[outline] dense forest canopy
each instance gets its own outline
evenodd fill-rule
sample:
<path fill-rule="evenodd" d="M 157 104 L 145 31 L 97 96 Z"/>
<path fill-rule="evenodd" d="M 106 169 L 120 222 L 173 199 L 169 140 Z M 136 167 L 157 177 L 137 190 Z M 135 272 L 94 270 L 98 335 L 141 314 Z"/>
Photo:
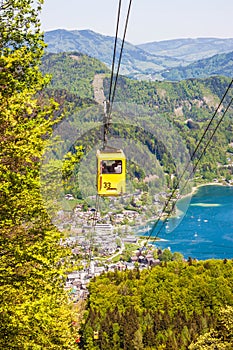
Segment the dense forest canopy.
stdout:
<path fill-rule="evenodd" d="M 141 271 L 137 269 L 131 271 L 108 273 L 97 278 L 90 284 L 90 295 L 87 315 L 85 324 L 81 328 L 85 349 L 137 349 L 158 350 L 167 349 L 172 350 L 193 349 L 229 349 L 233 346 L 232 331 L 233 302 L 232 287 L 233 276 L 232 271 L 232 261 L 218 261 L 210 260 L 203 262 L 197 262 L 190 259 L 189 262 L 175 262 L 165 263 L 150 270 Z M 98 332 L 98 341 L 93 340 L 93 332 Z M 197 341 L 198 335 L 206 333 L 202 336 Z"/>
<path fill-rule="evenodd" d="M 90 286 L 90 296 L 88 302 L 86 320 L 80 331 L 82 338 L 81 347 L 87 349 L 180 349 L 207 349 L 211 349 L 212 344 L 218 344 L 219 348 L 230 348 L 232 344 L 231 333 L 226 335 L 226 317 L 232 318 L 231 271 L 231 262 L 219 262 L 213 261 L 196 263 L 190 260 L 189 263 L 177 262 L 162 265 L 150 271 L 135 271 L 109 273 L 94 280 Z M 230 81 L 227 77 L 214 77 L 203 80 L 191 79 L 177 83 L 159 82 L 139 82 L 120 76 L 118 83 L 116 97 L 116 107 L 113 114 L 112 135 L 128 140 L 133 139 L 148 147 L 152 154 L 156 154 L 168 174 L 174 173 L 171 156 L 165 155 L 162 145 L 155 150 L 155 141 L 145 129 L 153 130 L 156 116 L 161 126 L 168 121 L 172 124 L 175 130 L 183 140 L 191 155 L 205 128 L 216 109 L 220 100 Z M 231 169 L 227 168 L 228 162 L 227 158 L 231 156 L 232 130 L 232 108 L 230 108 L 211 145 L 206 151 L 194 180 L 197 184 L 218 178 L 224 181 L 231 179 L 232 175 Z M 95 145 L 100 132 L 95 125 L 101 122 L 101 107 L 94 106 L 81 113 L 74 104 L 73 110 L 69 110 L 71 125 L 78 130 L 82 130 L 79 142 L 84 145 L 86 153 Z M 69 69 L 78 63 L 71 58 L 78 53 L 54 55 L 45 56 L 44 61 L 47 70 L 53 74 L 51 91 L 56 91 L 60 83 L 57 78 L 57 72 L 61 66 L 67 72 L 66 79 L 68 81 Z M 103 73 L 96 64 L 88 67 L 88 74 L 92 83 L 96 74 Z M 103 88 L 106 96 L 109 88 L 109 74 L 106 70 Z M 166 136 L 166 145 L 174 146 L 174 134 L 169 132 Z M 81 74 L 75 76 L 75 84 L 84 87 L 84 82 Z M 89 98 L 94 98 L 94 86 L 88 92 Z M 217 114 L 217 121 L 221 116 L 223 106 Z M 230 102 L 232 91 L 224 105 Z M 93 338 L 98 331 L 98 340 Z M 53 65 L 49 65 L 49 60 L 53 60 Z M 151 115 L 150 109 L 157 111 Z M 70 88 L 74 94 L 73 83 Z M 87 178 L 87 187 L 91 186 Z M 62 55 L 66 59 L 61 62 Z M 68 190 L 73 193 L 72 186 Z M 140 111 L 133 114 L 132 110 Z M 142 171 L 141 176 L 146 176 Z"/>
<path fill-rule="evenodd" d="M 224 77 L 212 77 L 204 80 L 192 79 L 174 83 L 168 82 L 153 82 L 137 81 L 120 76 L 118 80 L 112 118 L 114 123 L 111 129 L 111 137 L 116 137 L 126 141 L 133 140 L 141 150 L 146 146 L 151 154 L 156 154 L 165 173 L 176 177 L 173 164 L 177 159 L 172 159 L 168 152 L 174 148 L 174 142 L 184 146 L 191 158 L 196 146 L 215 111 L 231 79 Z M 85 144 L 87 154 L 96 143 L 100 134 L 98 130 L 103 117 L 103 107 L 93 105 L 91 113 L 89 109 L 80 112 L 80 104 L 75 101 L 80 98 L 85 109 L 84 101 L 89 102 L 95 98 L 95 91 L 94 80 L 97 75 L 103 80 L 103 95 L 108 96 L 110 77 L 110 73 L 106 67 L 98 61 L 81 54 L 72 53 L 48 54 L 44 56 L 42 64 L 43 71 L 52 74 L 52 80 L 48 90 L 49 94 L 57 97 L 58 102 L 65 106 L 70 123 L 77 132 L 77 138 L 81 144 Z M 199 164 L 196 175 L 197 183 L 208 182 L 216 178 L 223 181 L 232 179 L 232 169 L 227 165 L 231 162 L 232 124 L 232 106 L 215 134 L 213 141 L 207 149 Z M 232 95 L 231 89 L 226 99 L 216 115 L 214 126 L 218 123 L 227 104 L 230 100 Z M 203 141 L 197 157 L 201 154 L 211 134 L 211 129 Z M 138 170 L 128 167 L 130 177 L 138 176 Z M 141 128 L 141 132 L 136 134 L 130 127 L 130 125 Z M 148 139 L 147 134 L 148 130 L 158 136 Z M 140 181 L 146 175 L 142 168 L 140 174 Z M 71 193 L 76 196 L 81 192 L 76 188 L 76 192 Z M 167 128 L 168 124 L 173 129 L 172 134 Z M 168 178 L 169 187 L 175 186 Z M 89 101 L 83 99 L 84 96 L 89 96 Z M 167 154 L 163 155 L 163 149 L 167 149 Z M 153 169 L 149 169 L 149 174 L 153 175 Z M 68 90 L 60 90 L 62 85 Z M 87 175 L 87 183 L 92 182 Z M 89 83 L 85 80 L 88 75 Z M 87 70 L 86 77 L 85 73 L 85 66 Z M 83 191 L 88 194 L 88 189 Z M 83 130 L 82 136 L 79 131 Z M 195 166 L 195 159 L 192 165 Z M 159 129 L 163 123 L 163 128 Z"/>

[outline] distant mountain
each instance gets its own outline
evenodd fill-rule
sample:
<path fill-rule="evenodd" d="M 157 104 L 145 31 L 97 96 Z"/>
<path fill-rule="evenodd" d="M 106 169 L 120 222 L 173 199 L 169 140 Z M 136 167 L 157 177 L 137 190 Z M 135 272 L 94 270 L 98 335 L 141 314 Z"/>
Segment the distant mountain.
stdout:
<path fill-rule="evenodd" d="M 125 42 L 121 65 L 120 74 L 124 75 L 131 78 L 142 80 L 179 80 L 189 78 L 207 77 L 213 75 L 221 75 L 232 76 L 233 67 L 231 54 L 229 52 L 233 52 L 233 39 L 203 38 L 197 39 L 180 39 L 157 42 L 148 43 L 135 46 L 127 42 Z M 71 31 L 59 29 L 54 31 L 45 32 L 45 41 L 48 45 L 46 50 L 51 53 L 72 52 L 79 52 L 90 56 L 99 60 L 111 68 L 114 43 L 114 37 L 101 35 L 90 30 L 75 30 Z M 122 41 L 119 38 L 117 50 L 117 54 L 119 54 Z M 216 57 L 228 52 L 229 54 L 221 57 Z"/>
<path fill-rule="evenodd" d="M 231 77 L 233 76 L 233 52 L 228 53 L 215 55 L 207 59 L 199 60 L 184 67 L 179 67 L 171 69 L 161 73 L 161 76 L 166 80 L 175 81 L 179 81 L 184 79 L 195 78 L 206 78 L 210 76 L 215 76 L 219 75 Z"/>
<path fill-rule="evenodd" d="M 44 40 L 48 44 L 47 51 L 53 53 L 77 51 L 86 54 L 99 60 L 104 63 L 110 68 L 112 64 L 112 60 L 114 44 L 114 37 L 106 36 L 96 33 L 90 30 L 78 30 L 70 31 L 59 29 L 53 31 L 45 32 Z M 121 65 L 121 69 L 120 73 L 135 78 L 150 78 L 151 73 L 159 72 L 167 68 L 179 66 L 184 63 L 183 61 L 172 57 L 156 56 L 146 52 L 139 48 L 125 41 Z M 119 39 L 117 51 L 119 54 L 122 41 Z"/>
<path fill-rule="evenodd" d="M 180 60 L 184 60 L 186 62 L 191 62 L 216 55 L 233 51 L 233 38 L 226 39 L 212 38 L 203 38 L 191 39 L 179 39 L 162 41 L 158 42 L 154 42 L 146 43 L 138 45 L 138 47 L 149 53 L 158 55 L 171 57 L 176 58 Z"/>

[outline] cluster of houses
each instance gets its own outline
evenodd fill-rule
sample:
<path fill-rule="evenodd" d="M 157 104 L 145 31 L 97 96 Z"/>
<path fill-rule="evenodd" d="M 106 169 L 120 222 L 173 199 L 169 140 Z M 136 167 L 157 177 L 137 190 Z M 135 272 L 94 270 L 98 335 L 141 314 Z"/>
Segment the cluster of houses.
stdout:
<path fill-rule="evenodd" d="M 64 243 L 72 246 L 73 255 L 82 256 L 83 258 L 78 264 L 83 267 L 81 270 L 75 271 L 67 275 L 66 288 L 69 294 L 70 299 L 74 302 L 87 298 L 88 294 L 88 284 L 92 278 L 106 272 L 110 271 L 114 272 L 116 270 L 121 271 L 135 269 L 135 265 L 140 269 L 146 268 L 160 264 L 160 260 L 154 258 L 153 253 L 154 249 L 152 245 L 146 251 L 145 247 L 135 250 L 132 254 L 131 258 L 127 261 L 120 260 L 114 263 L 112 260 L 115 255 L 121 255 L 125 248 L 125 244 L 138 244 L 138 236 L 127 234 L 121 237 L 114 233 L 114 227 L 110 224 L 96 224 L 95 228 L 94 226 L 84 225 L 82 229 L 82 233 L 73 237 L 69 237 Z M 103 262 L 103 257 L 107 257 Z M 96 252 L 97 247 L 98 251 Z"/>
<path fill-rule="evenodd" d="M 74 210 L 66 212 L 61 210 L 58 214 L 58 220 L 57 225 L 60 229 L 70 231 L 71 235 L 66 240 L 61 243 L 72 247 L 73 256 L 84 259 L 80 263 L 82 270 L 71 272 L 67 277 L 66 288 L 72 301 L 75 302 L 86 298 L 88 294 L 88 290 L 87 286 L 92 278 L 108 271 L 132 269 L 136 266 L 140 269 L 146 268 L 160 263 L 160 260 L 153 258 L 153 249 L 146 251 L 139 250 L 132 254 L 131 258 L 128 262 L 121 260 L 116 263 L 112 262 L 113 257 L 122 253 L 127 243 L 134 244 L 138 244 L 138 237 L 131 233 L 131 223 L 138 225 L 142 224 L 143 216 L 136 210 L 127 210 L 123 209 L 118 212 L 114 211 L 114 203 L 110 203 L 109 207 L 109 211 L 106 215 L 100 216 L 100 213 L 91 207 L 84 210 L 81 204 L 76 206 Z M 135 203 L 140 199 L 140 193 L 135 195 Z M 68 201 L 73 199 L 72 195 L 65 195 Z M 105 257 L 105 263 L 102 262 Z"/>
<path fill-rule="evenodd" d="M 98 276 L 103 273 L 110 271 L 114 272 L 115 270 L 120 271 L 131 270 L 135 269 L 135 263 L 137 263 L 137 267 L 141 270 L 147 268 L 151 266 L 155 266 L 160 264 L 160 260 L 153 257 L 152 251 L 144 255 L 142 251 L 138 250 L 136 254 L 132 256 L 130 262 L 122 261 L 121 260 L 115 263 L 108 262 L 104 264 L 100 263 L 97 259 L 90 258 L 90 261 L 84 260 L 81 263 L 83 269 L 79 271 L 75 271 L 67 275 L 67 279 L 65 287 L 69 294 L 70 299 L 75 303 L 81 300 L 86 299 L 89 293 L 88 290 L 88 285 L 90 281 L 93 277 Z"/>
<path fill-rule="evenodd" d="M 77 206 L 72 213 L 68 211 L 67 212 L 62 210 L 58 213 L 57 219 L 55 223 L 58 228 L 62 230 L 66 229 L 74 233 L 80 233 L 84 226 L 93 226 L 97 222 L 100 224 L 110 224 L 124 226 L 124 224 L 133 224 L 138 225 L 142 224 L 142 215 L 138 211 L 132 210 L 123 210 L 119 213 L 113 212 L 115 211 L 110 211 L 104 215 L 100 216 L 100 213 L 94 208 L 89 208 L 84 212 L 81 205 L 77 205 Z"/>
<path fill-rule="evenodd" d="M 86 224 L 92 224 L 94 218 L 99 223 L 111 223 L 114 225 L 121 225 L 126 223 L 130 225 L 140 225 L 148 219 L 146 216 L 148 205 L 144 203 L 142 205 L 142 199 L 144 192 L 140 190 L 136 190 L 133 194 L 126 194 L 120 198 L 120 202 L 118 198 L 112 197 L 108 205 L 108 212 L 104 215 L 100 216 L 99 212 L 97 212 L 95 208 L 91 207 L 84 209 L 82 204 L 78 204 L 74 209 L 66 211 L 62 210 L 59 213 L 58 218 L 59 228 L 63 229 L 69 227 L 70 231 L 74 231 Z M 166 192 L 159 192 L 161 193 L 153 195 L 152 204 L 153 205 L 157 206 L 158 212 L 160 212 L 158 208 L 162 206 L 167 196 Z M 70 194 L 66 194 L 65 198 L 68 202 L 74 200 L 74 197 Z M 95 202 L 95 197 L 90 197 L 90 201 Z M 131 208 L 129 210 L 125 209 L 127 207 Z M 117 206 L 118 210 L 115 210 Z"/>

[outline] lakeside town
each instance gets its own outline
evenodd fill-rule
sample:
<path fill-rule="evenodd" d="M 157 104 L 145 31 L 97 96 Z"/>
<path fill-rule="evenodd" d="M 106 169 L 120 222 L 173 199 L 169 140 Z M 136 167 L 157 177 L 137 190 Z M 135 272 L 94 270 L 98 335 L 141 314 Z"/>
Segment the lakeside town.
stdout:
<path fill-rule="evenodd" d="M 72 250 L 72 259 L 73 269 L 67 276 L 66 289 L 69 293 L 71 300 L 75 302 L 86 299 L 88 295 L 88 284 L 92 278 L 108 271 L 122 271 L 136 268 L 140 270 L 161 264 L 162 261 L 177 260 L 185 260 L 181 253 L 177 252 L 173 253 L 168 249 L 161 250 L 156 246 L 154 237 L 150 240 L 146 234 L 149 232 L 149 223 L 155 221 L 159 216 L 162 210 L 164 203 L 170 194 L 163 192 L 158 193 L 149 199 L 150 206 L 148 203 L 148 194 L 138 190 L 132 195 L 126 195 L 121 197 L 121 207 L 118 206 L 119 202 L 117 198 L 108 199 L 108 208 L 111 210 L 101 213 L 93 206 L 77 203 L 71 212 L 60 211 L 58 228 L 64 231 L 69 229 L 66 239 L 60 243 L 69 246 Z M 65 196 L 66 201 L 71 203 L 75 200 L 70 193 Z M 227 184 L 216 180 L 212 184 L 219 185 Z M 192 195 L 197 190 L 197 186 L 192 190 Z M 151 214 L 151 209 L 153 209 L 156 215 Z M 125 208 L 127 202 L 128 209 Z M 150 215 L 148 219 L 148 211 Z"/>
<path fill-rule="evenodd" d="M 85 204 L 76 204 L 72 211 L 60 211 L 57 225 L 60 230 L 69 232 L 66 238 L 60 243 L 70 247 L 72 251 L 72 260 L 73 270 L 67 275 L 66 288 L 72 301 L 77 302 L 86 298 L 88 294 L 88 290 L 87 286 L 92 278 L 108 271 L 120 271 L 138 268 L 139 270 L 155 266 L 168 259 L 172 260 L 173 254 L 167 249 L 163 251 L 155 246 L 155 239 L 149 239 L 144 234 L 149 231 L 148 218 L 148 213 L 149 207 L 146 201 L 146 194 L 141 191 L 136 191 L 132 197 L 124 196 L 120 200 L 131 204 L 130 209 L 124 209 L 122 204 L 121 210 L 113 210 L 117 205 L 117 198 L 112 198 L 108 205 L 111 210 L 102 214 L 92 206 L 86 207 Z M 150 209 L 156 210 L 157 216 L 150 217 L 150 220 L 156 220 L 168 195 L 163 192 L 153 196 L 153 203 L 150 199 Z M 71 203 L 75 200 L 71 194 L 67 194 L 65 200 Z M 183 259 L 180 253 L 179 259 Z"/>

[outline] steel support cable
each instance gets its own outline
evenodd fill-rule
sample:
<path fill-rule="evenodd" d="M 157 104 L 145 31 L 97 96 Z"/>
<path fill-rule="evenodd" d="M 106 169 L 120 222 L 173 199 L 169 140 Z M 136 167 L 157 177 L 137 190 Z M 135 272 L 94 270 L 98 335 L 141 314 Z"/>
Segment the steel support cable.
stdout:
<path fill-rule="evenodd" d="M 105 101 L 104 120 L 103 143 L 103 149 L 106 147 L 107 143 L 107 135 L 110 124 L 111 113 L 112 107 L 111 107 L 113 103 L 115 95 L 117 80 L 118 78 L 121 61 L 123 50 L 125 39 L 128 23 L 130 11 L 132 0 L 130 0 L 127 15 L 125 26 L 122 43 L 119 57 L 117 71 L 114 85 L 113 94 L 111 97 L 113 81 L 114 72 L 116 55 L 116 51 L 118 35 L 119 26 L 121 9 L 121 0 L 119 0 L 118 8 L 117 21 L 115 37 L 114 45 L 114 49 L 112 63 L 111 73 L 110 84 L 109 93 L 109 97 L 108 101 Z M 93 217 L 93 224 L 94 230 L 97 222 L 97 214 L 99 210 L 100 203 L 99 202 L 99 197 L 97 193 L 96 198 L 95 211 Z"/>
<path fill-rule="evenodd" d="M 202 152 L 197 161 L 195 166 L 193 167 L 192 171 L 181 190 L 182 191 L 186 186 L 192 174 L 193 175 L 194 174 L 199 163 L 207 148 L 223 119 L 231 104 L 233 99 L 231 99 L 231 100 L 223 114 L 213 132 L 211 136 L 207 142 Z M 164 206 L 162 212 L 157 220 L 153 226 L 150 234 L 147 241 L 149 240 L 153 232 L 156 228 L 163 215 L 169 204 L 172 199 L 175 192 L 177 190 L 181 180 L 181 178 L 180 178 L 175 188 L 172 192 L 172 193 L 169 197 Z M 170 216 L 172 211 L 170 211 L 170 214 L 168 214 L 166 219 L 164 220 L 160 229 L 156 235 L 155 234 L 155 238 L 158 237 L 159 233 L 160 233 L 167 220 Z M 174 208 L 178 200 L 177 198 L 173 203 L 172 205 L 172 209 Z M 219 109 L 220 105 L 220 103 L 215 112 L 214 115 L 216 115 L 216 111 Z M 208 130 L 211 124 L 211 123 L 208 124 Z M 204 133 L 206 134 L 207 130 L 207 127 Z M 184 176 L 184 172 L 183 171 L 182 177 Z M 195 150 L 197 153 L 197 146 Z M 224 94 L 224 99 L 226 95 L 227 94 Z M 202 142 L 199 142 L 199 147 L 201 143 Z M 194 159 L 193 155 L 191 158 Z M 213 117 L 211 120 L 212 120 L 213 123 Z M 233 81 L 233 80 L 232 80 L 231 85 Z M 222 98 L 221 103 L 223 100 Z M 186 168 L 184 169 L 187 169 L 187 165 Z M 203 136 L 202 139 L 203 141 Z"/>
<path fill-rule="evenodd" d="M 212 123 L 218 111 L 229 91 L 233 84 L 233 79 L 232 79 L 225 92 L 221 100 L 212 117 L 207 126 L 192 155 L 176 185 L 171 194 L 165 203 L 165 204 L 158 218 L 152 227 L 150 231 L 150 233 L 144 245 L 145 246 L 146 246 L 154 231 L 159 223 L 165 212 L 176 191 L 179 187 L 181 181 L 191 162 L 194 158 L 202 142 Z M 192 170 L 191 174 L 183 187 L 182 186 L 182 190 L 184 189 L 190 179 L 190 177 L 195 171 L 199 162 L 207 148 L 214 135 L 223 119 L 230 106 L 232 102 L 232 98 L 231 100 L 222 116 L 217 125 L 211 137 L 207 143 L 204 149 L 199 158 L 197 163 L 193 169 Z M 170 213 L 167 217 L 163 222 L 161 227 L 159 231 L 154 237 L 157 238 L 162 229 L 171 213 L 170 211 Z M 174 208 L 176 203 L 177 203 L 178 199 L 177 198 L 175 202 L 173 202 L 172 209 Z"/>
<path fill-rule="evenodd" d="M 103 125 L 104 123 L 103 130 L 103 148 L 104 150 L 107 144 L 107 134 L 109 129 L 110 123 L 110 113 L 109 115 L 110 105 L 111 93 L 112 89 L 114 72 L 115 62 L 116 54 L 116 50 L 118 35 L 119 24 L 120 20 L 121 4 L 121 0 L 119 0 L 116 29 L 115 37 L 113 54 L 112 63 L 111 74 L 109 91 L 109 95 L 108 100 L 104 101 L 104 116 Z"/>
<path fill-rule="evenodd" d="M 232 79 L 219 103 L 219 104 L 215 111 L 206 128 L 204 132 L 195 149 L 193 153 L 189 162 L 189 163 L 193 160 L 200 145 L 212 123 L 219 109 L 228 93 L 233 84 L 233 79 Z"/>
<path fill-rule="evenodd" d="M 116 49 L 118 37 L 117 38 L 119 25 L 120 17 L 121 5 L 121 1 L 119 1 L 118 13 L 117 20 L 117 27 L 116 31 L 114 48 L 113 59 L 111 76 L 110 87 L 109 96 L 109 100 L 105 101 L 104 120 L 103 144 L 103 149 L 106 147 L 107 143 L 107 135 L 108 133 L 111 120 L 111 116 L 112 106 L 114 100 L 116 88 L 120 67 L 123 50 L 125 39 L 128 23 L 130 11 L 132 0 L 130 0 L 128 8 L 127 16 L 125 24 L 124 32 L 121 47 L 118 63 L 116 76 L 115 79 L 113 93 L 111 97 L 111 95 L 113 82 L 114 69 L 115 65 Z"/>
<path fill-rule="evenodd" d="M 111 98 L 112 86 L 113 82 L 114 68 L 115 66 L 116 50 L 118 36 L 119 24 L 120 20 L 121 4 L 121 0 L 119 0 L 118 10 L 117 21 L 115 37 L 114 48 L 112 62 L 111 74 L 110 83 L 109 96 L 108 100 L 109 102 Z"/>
<path fill-rule="evenodd" d="M 91 231 L 90 241 L 89 256 L 89 257 L 90 262 L 92 258 L 92 254 L 93 240 L 94 236 L 96 232 L 96 226 L 98 218 L 99 206 L 99 197 L 97 193 L 96 197 L 95 210 L 93 213 L 92 220 L 92 227 L 93 231 Z"/>
<path fill-rule="evenodd" d="M 225 116 L 229 108 L 233 101 L 233 98 L 232 98 L 222 116 L 214 129 L 214 130 L 211 136 L 207 142 L 204 148 L 201 153 L 201 154 L 198 158 L 196 163 L 192 170 L 192 173 L 191 173 L 181 189 L 181 191 L 185 188 L 190 179 L 191 175 L 193 175 L 195 172 L 200 161 L 213 138 L 217 130 Z M 171 210 L 166 219 L 163 223 L 158 232 L 155 236 L 155 238 L 157 238 L 161 231 L 168 218 L 170 217 L 172 210 Z M 178 200 L 177 198 L 172 204 L 172 209 L 174 208 Z M 153 242 L 155 240 L 154 238 Z"/>
<path fill-rule="evenodd" d="M 118 63 L 118 65 L 115 80 L 114 87 L 112 97 L 110 101 L 110 113 L 111 115 L 112 105 L 114 101 L 116 89 L 117 81 L 118 79 L 121 62 L 123 51 L 123 49 L 125 41 L 126 34 L 129 18 L 132 1 L 133 0 L 130 0 L 129 3 L 127 14 L 124 31 L 121 47 Z"/>
<path fill-rule="evenodd" d="M 97 221 L 98 217 L 97 217 L 100 207 L 99 209 L 100 204 L 99 201 L 99 197 L 97 194 L 96 196 L 95 211 L 94 210 L 92 221 L 93 219 L 93 225 L 91 226 L 96 226 Z"/>

